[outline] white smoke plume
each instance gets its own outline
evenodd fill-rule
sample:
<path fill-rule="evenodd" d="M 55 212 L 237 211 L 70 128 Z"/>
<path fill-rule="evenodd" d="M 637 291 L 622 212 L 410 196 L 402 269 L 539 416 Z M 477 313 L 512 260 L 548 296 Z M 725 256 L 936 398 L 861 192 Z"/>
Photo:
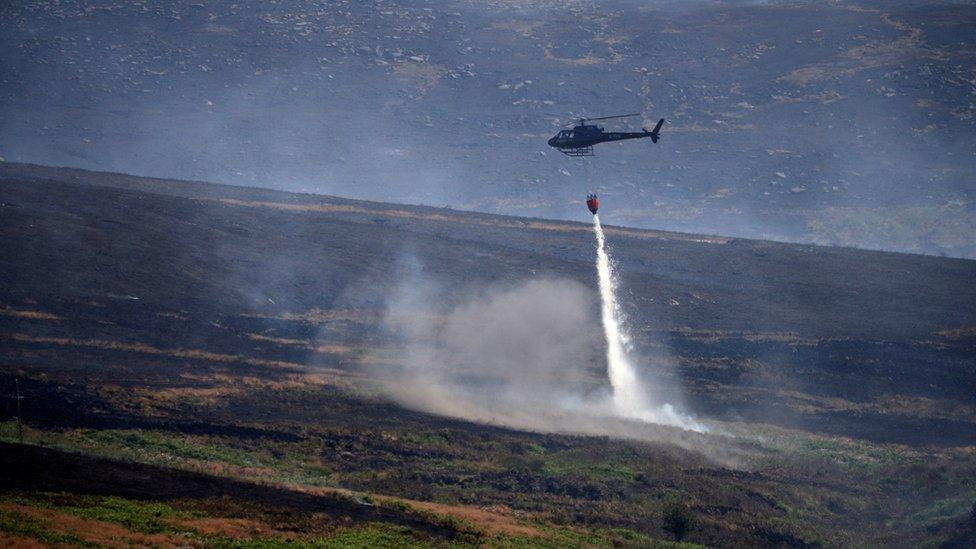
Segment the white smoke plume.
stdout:
<path fill-rule="evenodd" d="M 493 286 L 461 292 L 443 286 L 423 273 L 423 267 L 413 260 L 400 275 L 400 283 L 387 300 L 385 326 L 391 341 L 385 350 L 369 359 L 369 378 L 378 379 L 385 394 L 408 408 L 469 420 L 535 431 L 601 435 L 667 442 L 698 450 L 717 443 L 701 439 L 704 427 L 667 406 L 654 407 L 647 405 L 636 374 L 630 371 L 631 388 L 620 387 L 628 374 L 607 380 L 606 348 L 594 292 L 578 282 L 562 278 L 536 277 L 514 284 Z M 619 339 L 615 356 L 625 357 L 626 342 Z M 712 456 L 728 463 L 727 452 L 713 449 Z M 620 373 L 618 361 L 613 372 Z"/>
<path fill-rule="evenodd" d="M 407 406 L 450 416 L 502 424 L 524 426 L 526 421 L 542 419 L 567 407 L 569 401 L 582 399 L 581 388 L 598 386 L 597 376 L 586 371 L 600 342 L 589 317 L 593 307 L 585 288 L 572 280 L 535 279 L 516 286 L 485 289 L 455 303 L 442 303 L 446 291 L 414 274 L 398 290 L 389 304 L 386 327 L 396 339 L 389 367 L 398 370 L 380 372 L 393 396 Z"/>

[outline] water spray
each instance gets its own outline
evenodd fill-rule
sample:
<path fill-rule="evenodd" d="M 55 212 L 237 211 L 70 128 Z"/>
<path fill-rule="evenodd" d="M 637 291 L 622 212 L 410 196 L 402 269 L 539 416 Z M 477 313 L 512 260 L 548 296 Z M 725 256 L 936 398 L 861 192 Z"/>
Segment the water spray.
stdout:
<path fill-rule="evenodd" d="M 607 372 L 613 392 L 613 403 L 614 413 L 619 417 L 672 425 L 701 432 L 707 430 L 703 426 L 691 419 L 676 412 L 670 404 L 665 404 L 659 407 L 650 406 L 629 356 L 632 350 L 631 339 L 624 326 L 624 315 L 617 298 L 617 279 L 614 269 L 614 265 L 606 250 L 605 235 L 597 212 L 600 205 L 598 197 L 593 193 L 587 196 L 587 206 L 593 215 L 594 225 L 597 247 L 597 258 L 596 262 L 601 300 L 601 316 L 607 347 Z"/>

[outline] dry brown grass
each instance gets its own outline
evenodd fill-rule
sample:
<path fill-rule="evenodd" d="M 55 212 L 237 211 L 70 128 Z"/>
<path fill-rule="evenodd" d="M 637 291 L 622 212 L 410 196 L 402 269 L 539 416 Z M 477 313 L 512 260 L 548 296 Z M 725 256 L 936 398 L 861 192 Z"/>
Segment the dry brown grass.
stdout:
<path fill-rule="evenodd" d="M 413 88 L 416 90 L 418 99 L 426 95 L 435 88 L 441 77 L 443 67 L 427 63 L 401 62 L 394 65 L 394 73 L 400 82 Z"/>
<path fill-rule="evenodd" d="M 261 359 L 242 356 L 217 353 L 196 349 L 163 349 L 140 343 L 129 343 L 107 340 L 64 338 L 52 337 L 32 336 L 25 334 L 16 333 L 7 335 L 0 335 L 0 338 L 7 338 L 22 342 L 77 347 L 81 347 L 164 356 L 168 357 L 226 363 L 241 363 L 250 365 L 291 370 L 302 370 L 306 367 L 296 363 L 274 360 Z"/>
<path fill-rule="evenodd" d="M 397 209 L 370 209 L 349 205 L 341 205 L 328 203 L 306 204 L 285 203 L 258 201 L 247 201 L 225 198 L 218 201 L 229 206 L 259 208 L 270 208 L 298 212 L 339 213 L 354 213 L 431 221 L 460 223 L 499 227 L 560 232 L 591 232 L 589 225 L 536 221 L 513 221 L 501 219 L 466 218 L 461 216 L 437 213 L 420 213 Z M 604 227 L 605 234 L 641 239 L 671 240 L 713 244 L 728 244 L 730 238 L 707 235 L 699 235 L 671 233 L 661 231 Z"/>
<path fill-rule="evenodd" d="M 544 24 L 538 21 L 532 22 L 517 20 L 505 21 L 495 22 L 490 25 L 490 29 L 509 31 L 519 34 L 525 37 L 532 37 L 532 33 L 536 28 L 540 27 Z"/>
<path fill-rule="evenodd" d="M 798 86 L 804 86 L 812 82 L 825 80 L 829 78 L 853 74 L 853 70 L 849 69 L 840 70 L 831 65 L 824 64 L 799 68 L 794 70 L 778 79 L 780 81 L 786 82 Z"/>
<path fill-rule="evenodd" d="M 49 546 L 35 540 L 25 539 L 13 537 L 0 532 L 0 547 L 7 549 L 30 549 L 45 548 Z"/>
<path fill-rule="evenodd" d="M 807 94 L 798 96 L 776 95 L 773 96 L 774 102 L 779 105 L 783 104 L 816 103 L 826 105 L 845 99 L 846 97 L 835 91 L 825 91 L 817 94 Z"/>
<path fill-rule="evenodd" d="M 883 23 L 907 34 L 890 41 L 873 40 L 861 45 L 856 46 L 844 52 L 839 60 L 814 64 L 794 70 L 778 79 L 799 86 L 804 86 L 812 82 L 822 81 L 840 77 L 850 76 L 865 70 L 898 63 L 913 56 L 939 57 L 940 53 L 924 46 L 923 31 L 904 22 L 893 20 L 889 14 L 874 10 L 859 10 L 857 11 L 878 13 Z"/>
<path fill-rule="evenodd" d="M 588 66 L 597 65 L 608 61 L 590 54 L 577 58 L 565 58 L 554 55 L 550 49 L 546 48 L 544 51 L 544 55 L 547 60 L 555 61 L 566 64 L 576 66 Z"/>
<path fill-rule="evenodd" d="M 87 541 L 104 547 L 121 548 L 136 546 L 151 547 L 177 547 L 202 546 L 201 542 L 173 534 L 145 534 L 131 531 L 119 525 L 99 520 L 83 518 L 49 509 L 42 509 L 11 503 L 1 506 L 6 511 L 35 520 L 52 532 L 74 535 Z"/>
<path fill-rule="evenodd" d="M 771 342 L 776 343 L 785 343 L 796 346 L 816 346 L 825 342 L 851 341 L 851 337 L 803 337 L 794 332 L 769 332 L 735 331 L 681 328 L 674 331 L 691 340 L 709 343 L 714 343 L 731 340 L 741 340 L 759 343 Z"/>
<path fill-rule="evenodd" d="M 204 407 L 217 407 L 223 405 L 232 397 L 242 398 L 254 391 L 279 390 L 299 390 L 314 387 L 333 387 L 345 390 L 352 390 L 358 386 L 359 374 L 329 369 L 317 369 L 306 373 L 296 374 L 287 374 L 277 379 L 269 379 L 250 376 L 235 376 L 223 374 L 197 375 L 183 374 L 179 378 L 188 382 L 188 386 L 157 389 L 146 387 L 128 388 L 106 385 L 105 389 L 116 394 L 131 393 L 134 399 L 141 407 L 142 413 L 151 413 L 155 410 L 165 411 L 175 405 L 188 404 Z"/>
<path fill-rule="evenodd" d="M 376 501 L 387 504 L 401 504 L 416 510 L 436 515 L 468 521 L 484 533 L 491 535 L 503 534 L 517 536 L 545 537 L 543 533 L 537 529 L 521 523 L 512 511 L 504 506 L 481 507 L 464 505 L 453 505 L 422 501 L 389 496 L 373 496 Z M 289 484 L 276 484 L 276 486 L 296 491 L 319 495 L 338 495 L 346 497 L 360 497 L 356 492 L 341 488 L 317 487 Z"/>
<path fill-rule="evenodd" d="M 34 320 L 62 320 L 63 318 L 59 316 L 41 311 L 17 309 L 7 306 L 0 306 L 0 316 L 4 316 L 29 319 Z"/>
<path fill-rule="evenodd" d="M 195 531 L 206 536 L 220 535 L 236 539 L 243 539 L 256 537 L 269 536 L 275 533 L 268 525 L 253 520 L 240 518 L 197 518 L 195 519 L 169 519 L 169 523 L 176 527 Z"/>
<path fill-rule="evenodd" d="M 281 345 L 285 345 L 305 347 L 309 347 L 311 341 L 306 339 L 306 340 L 283 338 L 262 335 L 255 333 L 246 333 L 246 338 L 256 341 L 262 341 L 274 343 Z"/>
<path fill-rule="evenodd" d="M 382 313 L 363 310 L 343 309 L 325 309 L 313 308 L 306 311 L 296 312 L 288 312 L 276 315 L 256 314 L 241 315 L 247 318 L 265 318 L 303 322 L 316 325 L 342 321 L 364 323 L 372 323 L 379 320 Z"/>
<path fill-rule="evenodd" d="M 140 401 L 149 404 L 172 404 L 189 402 L 202 406 L 217 406 L 231 397 L 243 395 L 246 391 L 242 388 L 227 386 L 219 386 L 215 387 L 177 387 L 158 390 L 143 388 L 132 389 Z"/>
<path fill-rule="evenodd" d="M 878 415 L 895 414 L 913 417 L 938 418 L 957 420 L 976 419 L 976 408 L 966 405 L 943 400 L 923 397 L 889 394 L 882 395 L 873 401 L 853 401 L 842 398 L 813 395 L 790 390 L 774 391 L 779 396 L 784 398 L 790 408 L 804 413 L 841 412 L 869 413 Z"/>
<path fill-rule="evenodd" d="M 352 374 L 324 369 L 317 369 L 313 371 L 298 373 L 290 373 L 278 379 L 270 379 L 251 376 L 235 376 L 224 374 L 209 374 L 205 375 L 191 374 L 181 374 L 181 378 L 196 384 L 207 383 L 217 386 L 228 386 L 261 389 L 286 389 L 313 386 L 321 386 L 334 385 L 338 380 L 335 373 L 340 373 L 343 377 L 356 377 Z"/>
<path fill-rule="evenodd" d="M 976 407 L 954 402 L 917 396 L 889 394 L 885 394 L 876 399 L 877 406 L 886 411 L 907 415 L 919 415 L 957 420 L 961 418 L 976 418 Z"/>
<path fill-rule="evenodd" d="M 414 508 L 440 515 L 468 521 L 487 534 L 496 535 L 500 534 L 514 536 L 542 537 L 545 535 L 537 529 L 518 522 L 511 510 L 503 506 L 479 507 L 459 505 L 451 505 L 411 500 L 397 500 L 409 505 Z"/>
<path fill-rule="evenodd" d="M 327 354 L 347 354 L 352 353 L 355 349 L 349 346 L 338 344 L 315 344 L 309 340 L 281 338 L 252 333 L 245 334 L 250 339 L 256 341 L 264 341 L 281 345 L 294 346 L 301 347 L 318 353 Z"/>
<path fill-rule="evenodd" d="M 964 326 L 957 328 L 942 330 L 935 332 L 935 334 L 944 338 L 956 340 L 957 339 L 976 338 L 976 326 Z"/>

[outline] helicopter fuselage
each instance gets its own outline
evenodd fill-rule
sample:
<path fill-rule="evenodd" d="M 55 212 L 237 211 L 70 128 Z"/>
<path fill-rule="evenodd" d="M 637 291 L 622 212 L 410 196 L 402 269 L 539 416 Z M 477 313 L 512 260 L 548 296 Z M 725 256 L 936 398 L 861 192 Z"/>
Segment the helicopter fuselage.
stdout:
<path fill-rule="evenodd" d="M 550 146 L 561 149 L 568 149 L 586 147 L 604 142 L 651 137 L 651 132 L 646 131 L 636 132 L 605 132 L 602 127 L 592 126 L 577 126 L 570 130 L 563 130 L 547 141 Z"/>
<path fill-rule="evenodd" d="M 548 144 L 566 154 L 573 156 L 587 156 L 592 155 L 592 146 L 599 143 L 649 137 L 656 143 L 659 138 L 659 132 L 663 123 L 663 119 L 658 122 L 653 131 L 644 130 L 639 132 L 607 132 L 601 127 L 595 125 L 579 124 L 568 130 L 562 130 L 548 140 Z"/>

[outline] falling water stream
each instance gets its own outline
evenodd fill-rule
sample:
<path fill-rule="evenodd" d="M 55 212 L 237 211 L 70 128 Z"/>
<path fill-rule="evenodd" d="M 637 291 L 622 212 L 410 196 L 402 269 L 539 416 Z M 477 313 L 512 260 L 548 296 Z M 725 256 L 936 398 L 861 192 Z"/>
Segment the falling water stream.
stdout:
<path fill-rule="evenodd" d="M 606 251 L 604 233 L 598 215 L 594 214 L 594 230 L 597 242 L 597 268 L 601 301 L 601 315 L 607 346 L 607 361 L 608 375 L 613 392 L 613 405 L 615 414 L 621 417 L 671 425 L 700 432 L 705 431 L 705 427 L 688 417 L 676 412 L 671 404 L 664 404 L 659 407 L 652 407 L 644 393 L 629 355 L 632 350 L 630 338 L 623 326 L 623 315 L 617 299 L 617 281 L 613 263 Z"/>

